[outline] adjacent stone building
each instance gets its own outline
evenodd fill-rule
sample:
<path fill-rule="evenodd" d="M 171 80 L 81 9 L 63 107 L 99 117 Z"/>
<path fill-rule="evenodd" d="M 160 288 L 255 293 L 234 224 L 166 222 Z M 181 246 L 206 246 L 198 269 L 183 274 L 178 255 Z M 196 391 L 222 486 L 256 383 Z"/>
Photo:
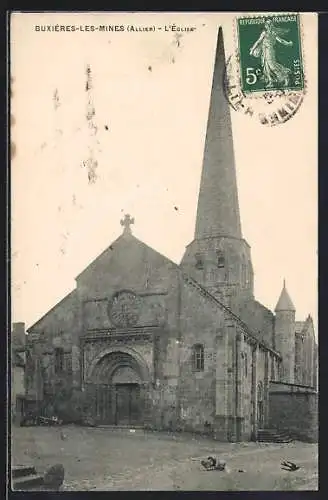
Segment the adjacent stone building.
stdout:
<path fill-rule="evenodd" d="M 25 331 L 25 327 L 24 323 L 15 323 L 13 326 L 13 330 L 11 336 L 11 372 L 10 376 L 11 384 L 11 417 L 13 421 L 19 421 L 23 410 L 25 394 L 25 342 L 26 338 Z"/>
<path fill-rule="evenodd" d="M 141 425 L 160 429 L 165 428 L 212 432 L 218 440 L 250 440 L 270 422 L 269 408 L 270 381 L 317 387 L 316 345 L 311 316 L 303 322 L 295 321 L 295 308 L 284 285 L 274 313 L 254 299 L 253 284 L 253 270 L 249 244 L 243 239 L 239 211 L 230 110 L 223 88 L 225 60 L 222 32 L 220 28 L 218 37 L 194 239 L 187 247 L 180 266 L 137 239 L 131 232 L 132 219 L 127 214 L 122 221 L 123 233 L 76 278 L 76 288 L 28 330 L 29 359 L 27 389 L 29 394 L 41 401 L 55 393 L 62 386 L 75 388 L 87 395 L 90 413 L 98 423 L 116 425 Z"/>

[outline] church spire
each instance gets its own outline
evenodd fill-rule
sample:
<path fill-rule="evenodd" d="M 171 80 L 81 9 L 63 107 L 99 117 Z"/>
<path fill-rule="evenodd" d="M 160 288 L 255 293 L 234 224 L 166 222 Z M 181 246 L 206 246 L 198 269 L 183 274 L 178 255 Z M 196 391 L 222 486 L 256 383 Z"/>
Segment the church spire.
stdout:
<path fill-rule="evenodd" d="M 225 56 L 222 30 L 220 26 L 218 34 L 210 103 L 201 180 L 198 203 L 195 234 L 195 239 L 219 236 L 228 236 L 242 239 L 237 189 L 230 111 L 230 107 L 224 92 Z"/>
<path fill-rule="evenodd" d="M 230 110 L 230 106 L 224 93 L 225 59 L 222 30 L 220 27 L 218 33 L 210 102 L 199 196 L 194 240 L 187 246 L 181 264 L 186 274 L 192 277 L 232 309 L 238 311 L 238 305 L 242 299 L 253 298 L 253 270 L 251 260 L 250 247 L 242 237 L 238 200 Z"/>

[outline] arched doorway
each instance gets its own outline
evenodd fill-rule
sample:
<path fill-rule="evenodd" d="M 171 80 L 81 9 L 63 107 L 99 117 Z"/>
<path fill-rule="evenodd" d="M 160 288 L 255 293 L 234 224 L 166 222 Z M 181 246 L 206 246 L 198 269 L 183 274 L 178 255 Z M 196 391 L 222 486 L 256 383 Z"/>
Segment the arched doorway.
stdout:
<path fill-rule="evenodd" d="M 122 366 L 117 368 L 112 377 L 112 384 L 115 388 L 115 425 L 132 425 L 141 424 L 143 409 L 141 402 L 141 388 L 142 382 L 138 373 L 129 366 Z"/>
<path fill-rule="evenodd" d="M 88 383 L 88 389 L 93 395 L 93 413 L 98 422 L 102 424 L 108 424 L 122 426 L 126 425 L 129 426 L 142 425 L 144 421 L 145 398 L 144 390 L 147 383 L 148 375 L 144 365 L 137 360 L 134 356 L 126 352 L 118 351 L 114 351 L 103 355 L 94 363 L 91 372 Z"/>

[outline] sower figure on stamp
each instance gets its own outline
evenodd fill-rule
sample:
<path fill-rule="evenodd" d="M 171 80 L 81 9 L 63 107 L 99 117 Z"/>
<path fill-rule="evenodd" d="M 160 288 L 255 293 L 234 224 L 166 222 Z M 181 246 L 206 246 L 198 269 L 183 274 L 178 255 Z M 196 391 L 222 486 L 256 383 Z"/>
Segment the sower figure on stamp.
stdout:
<path fill-rule="evenodd" d="M 258 39 L 251 48 L 249 54 L 255 57 L 261 57 L 262 70 L 264 79 L 268 88 L 273 87 L 275 81 L 283 83 L 285 87 L 288 85 L 289 79 L 290 69 L 277 62 L 276 58 L 275 49 L 276 41 L 286 46 L 292 46 L 294 42 L 285 40 L 278 35 L 280 35 L 289 31 L 282 28 L 278 28 L 274 26 L 271 20 L 267 20 L 264 25 L 264 29 Z"/>

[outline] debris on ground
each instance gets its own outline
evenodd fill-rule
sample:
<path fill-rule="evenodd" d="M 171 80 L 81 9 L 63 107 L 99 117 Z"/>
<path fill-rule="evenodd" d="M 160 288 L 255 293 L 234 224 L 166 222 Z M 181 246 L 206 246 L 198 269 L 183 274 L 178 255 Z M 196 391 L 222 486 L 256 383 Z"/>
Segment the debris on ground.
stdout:
<path fill-rule="evenodd" d="M 35 412 L 28 412 L 22 418 L 20 422 L 20 427 L 27 426 L 45 426 L 62 425 L 63 421 L 56 416 L 46 417 Z"/>
<path fill-rule="evenodd" d="M 201 464 L 206 470 L 218 470 L 222 471 L 225 470 L 226 466 L 226 462 L 224 461 L 211 456 L 210 456 L 205 460 L 203 460 L 202 459 Z"/>
<path fill-rule="evenodd" d="M 53 490 L 58 490 L 61 486 L 63 484 L 65 473 L 64 468 L 62 464 L 55 464 L 47 469 L 44 475 L 43 481 L 45 486 L 50 489 Z"/>
<path fill-rule="evenodd" d="M 291 471 L 295 471 L 301 468 L 294 463 L 289 461 L 282 461 L 281 464 L 281 469 L 284 470 Z"/>
<path fill-rule="evenodd" d="M 83 419 L 83 425 L 90 427 L 96 427 L 96 423 L 95 418 L 94 420 L 91 416 L 87 416 L 87 417 Z"/>

